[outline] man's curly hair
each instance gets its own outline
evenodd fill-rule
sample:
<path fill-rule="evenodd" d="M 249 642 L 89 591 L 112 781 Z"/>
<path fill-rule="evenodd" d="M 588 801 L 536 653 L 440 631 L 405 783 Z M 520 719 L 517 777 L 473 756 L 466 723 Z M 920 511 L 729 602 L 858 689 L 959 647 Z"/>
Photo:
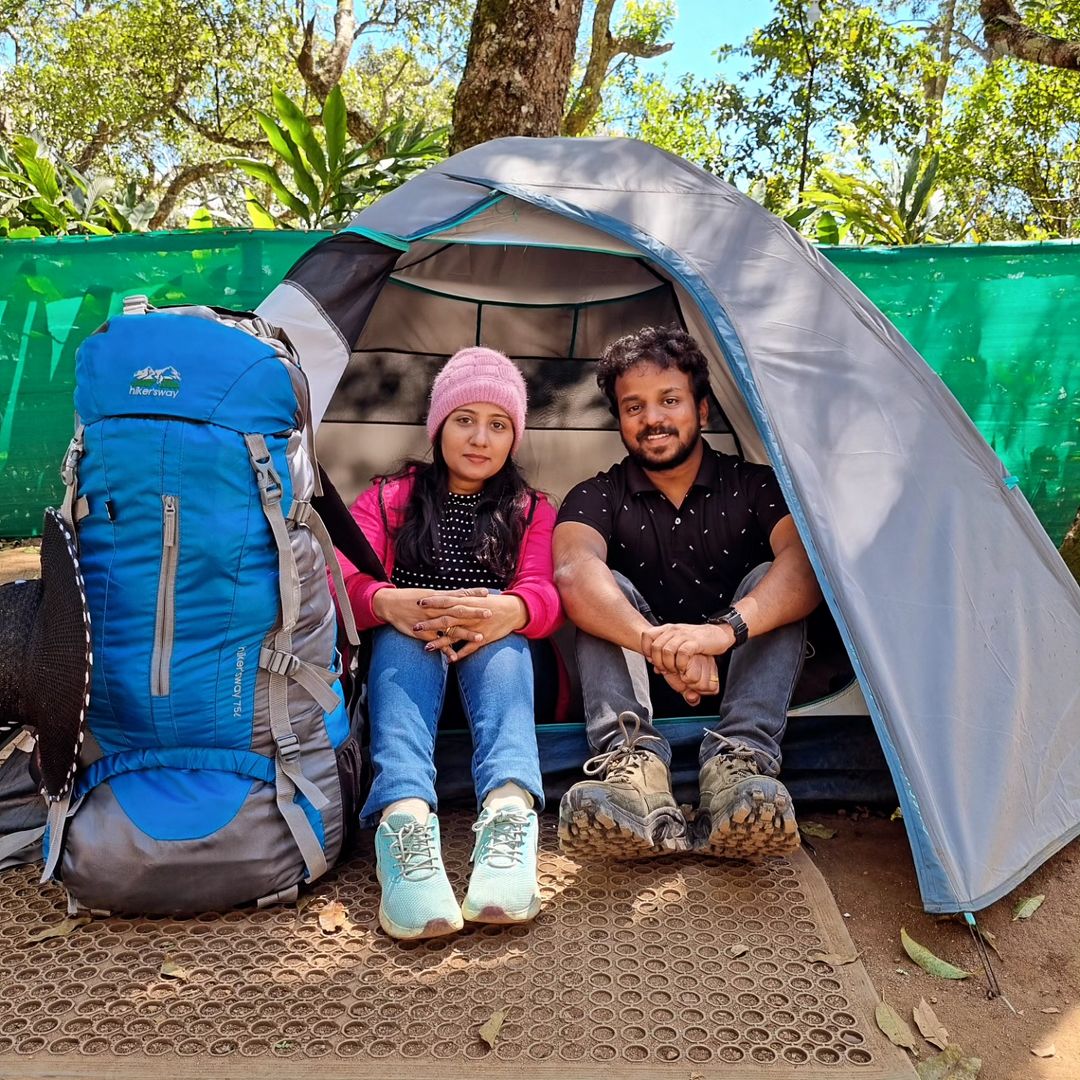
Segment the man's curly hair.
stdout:
<path fill-rule="evenodd" d="M 612 415 L 619 417 L 615 388 L 617 378 L 640 363 L 652 363 L 663 369 L 676 368 L 689 376 L 695 403 L 699 403 L 709 395 L 710 389 L 707 361 L 694 339 L 686 332 L 674 326 L 655 327 L 647 325 L 638 331 L 615 340 L 606 347 L 597 365 L 596 377 L 598 386 L 607 398 Z"/>

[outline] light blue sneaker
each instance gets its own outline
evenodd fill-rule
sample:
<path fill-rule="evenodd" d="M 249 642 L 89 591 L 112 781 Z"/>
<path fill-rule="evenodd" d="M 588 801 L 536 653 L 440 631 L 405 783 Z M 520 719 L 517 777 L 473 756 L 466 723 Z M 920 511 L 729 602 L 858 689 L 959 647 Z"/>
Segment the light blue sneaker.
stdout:
<path fill-rule="evenodd" d="M 541 904 L 537 875 L 538 820 L 535 810 L 513 807 L 504 807 L 497 810 L 484 809 L 473 828 L 477 835 L 471 861 L 474 865 L 466 897 L 461 909 L 464 918 L 472 922 L 503 924 L 524 922 L 536 917 Z"/>
<path fill-rule="evenodd" d="M 394 813 L 378 826 L 375 836 L 377 874 L 382 890 L 378 921 L 387 934 L 397 939 L 417 939 L 446 935 L 462 929 L 463 923 L 460 910 L 442 863 L 439 823 L 433 813 L 424 825 L 408 813 Z"/>

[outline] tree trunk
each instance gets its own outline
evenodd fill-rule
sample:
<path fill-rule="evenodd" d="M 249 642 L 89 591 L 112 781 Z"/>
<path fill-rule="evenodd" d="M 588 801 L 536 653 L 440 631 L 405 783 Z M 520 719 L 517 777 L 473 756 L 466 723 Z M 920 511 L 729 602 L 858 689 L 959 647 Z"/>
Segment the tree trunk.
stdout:
<path fill-rule="evenodd" d="M 980 14 L 983 21 L 986 39 L 992 50 L 999 55 L 1009 54 L 1028 62 L 1080 71 L 1080 42 L 1065 40 L 1032 29 L 1024 25 L 1014 4 L 1009 0 L 980 0 Z"/>
<path fill-rule="evenodd" d="M 583 0 L 478 0 L 473 20 L 465 68 L 454 100 L 452 154 L 487 140 L 508 135 L 551 136 L 559 134 L 569 86 Z"/>
<path fill-rule="evenodd" d="M 1065 537 L 1060 549 L 1061 554 L 1074 577 L 1080 584 L 1080 508 L 1078 508 L 1077 514 L 1071 527 Z"/>

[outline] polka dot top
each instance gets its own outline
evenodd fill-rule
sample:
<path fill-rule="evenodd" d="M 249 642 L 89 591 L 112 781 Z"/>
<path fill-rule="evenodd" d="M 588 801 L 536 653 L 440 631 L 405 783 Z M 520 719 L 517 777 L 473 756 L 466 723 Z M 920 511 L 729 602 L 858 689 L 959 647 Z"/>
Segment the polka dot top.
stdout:
<path fill-rule="evenodd" d="M 396 564 L 391 577 L 392 583 L 399 587 L 441 590 L 475 587 L 485 587 L 491 589 L 504 589 L 508 583 L 468 553 L 468 544 L 474 533 L 476 524 L 476 510 L 481 493 L 465 495 L 448 492 L 443 517 L 439 526 L 439 551 L 433 556 L 433 565 L 415 569 Z"/>

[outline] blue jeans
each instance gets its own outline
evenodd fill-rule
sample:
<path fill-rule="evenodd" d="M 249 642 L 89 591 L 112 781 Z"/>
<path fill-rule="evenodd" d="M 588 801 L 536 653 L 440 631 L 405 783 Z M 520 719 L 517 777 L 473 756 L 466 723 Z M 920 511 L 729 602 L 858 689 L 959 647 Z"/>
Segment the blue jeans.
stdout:
<path fill-rule="evenodd" d="M 406 635 L 387 625 L 375 629 L 368 685 L 368 700 L 374 780 L 360 818 L 365 825 L 377 825 L 380 812 L 389 804 L 403 798 L 419 798 L 436 810 L 434 750 L 438 721 L 443 705 L 451 665 L 441 651 L 426 652 L 424 642 Z M 454 663 L 462 703 L 472 731 L 474 747 L 472 770 L 478 806 L 493 788 L 512 781 L 531 793 L 538 811 L 543 808 L 543 790 L 535 731 L 533 670 L 529 642 L 519 634 L 513 633 Z"/>

